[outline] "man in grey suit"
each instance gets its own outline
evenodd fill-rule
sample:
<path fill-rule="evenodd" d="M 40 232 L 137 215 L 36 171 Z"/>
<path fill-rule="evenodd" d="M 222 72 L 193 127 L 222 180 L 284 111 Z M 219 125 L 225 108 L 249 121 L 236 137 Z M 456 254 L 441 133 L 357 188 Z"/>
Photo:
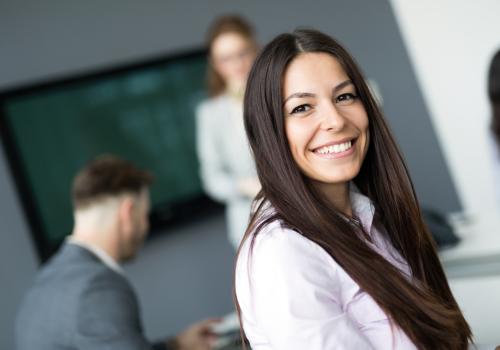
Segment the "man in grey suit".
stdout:
<path fill-rule="evenodd" d="M 16 339 L 19 350 L 95 349 L 124 350 L 163 349 L 174 350 L 211 350 L 215 335 L 209 330 L 216 320 L 208 320 L 197 323 L 175 337 L 155 344 L 149 343 L 144 337 L 141 325 L 138 301 L 119 264 L 133 257 L 145 238 L 148 229 L 149 189 L 152 179 L 150 174 L 121 159 L 111 156 L 103 156 L 89 163 L 76 177 L 73 183 L 72 194 L 75 225 L 72 233 L 55 256 L 42 268 L 20 308 L 16 322 Z"/>

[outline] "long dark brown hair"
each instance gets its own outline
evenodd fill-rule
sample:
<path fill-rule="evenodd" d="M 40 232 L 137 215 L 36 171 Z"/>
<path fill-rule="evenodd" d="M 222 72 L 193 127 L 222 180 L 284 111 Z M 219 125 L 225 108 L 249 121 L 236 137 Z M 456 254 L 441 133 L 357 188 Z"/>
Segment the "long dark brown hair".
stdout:
<path fill-rule="evenodd" d="M 245 38 L 252 44 L 256 46 L 256 43 L 254 31 L 251 25 L 243 18 L 237 15 L 225 15 L 216 18 L 207 31 L 206 40 L 209 50 L 209 63 L 207 69 L 206 83 L 209 96 L 214 97 L 223 93 L 226 87 L 226 83 L 219 73 L 216 71 L 212 62 L 211 53 L 212 46 L 215 40 L 221 35 L 227 33 L 235 33 Z"/>
<path fill-rule="evenodd" d="M 500 50 L 498 50 L 494 56 L 491 62 L 488 74 L 488 94 L 490 101 L 492 109 L 491 130 L 495 138 L 496 143 L 498 148 L 500 149 Z"/>
<path fill-rule="evenodd" d="M 355 62 L 346 50 L 332 38 L 318 31 L 301 29 L 289 34 L 281 34 L 268 44 L 258 56 L 249 75 L 244 102 L 244 121 L 249 143 L 253 152 L 262 189 L 256 199 L 257 207 L 252 216 L 243 241 L 252 236 L 251 250 L 255 237 L 264 226 L 276 220 L 321 246 L 377 303 L 396 325 L 403 330 L 419 349 L 466 349 L 472 338 L 471 331 L 452 294 L 436 252 L 435 245 L 423 221 L 416 195 L 403 158 L 390 131 Z M 407 280 L 398 269 L 369 247 L 356 227 L 349 223 L 341 212 L 333 209 L 325 197 L 315 189 L 310 179 L 305 176 L 293 159 L 285 132 L 285 124 L 283 108 L 283 77 L 290 62 L 303 52 L 321 52 L 330 54 L 337 59 L 355 86 L 369 118 L 370 145 L 359 173 L 353 180 L 361 192 L 371 199 L 376 209 L 374 223 L 405 259 L 411 269 L 413 281 Z M 263 210 L 265 203 L 271 204 L 275 211 L 272 215 Z M 236 310 L 241 311 L 235 294 Z"/>

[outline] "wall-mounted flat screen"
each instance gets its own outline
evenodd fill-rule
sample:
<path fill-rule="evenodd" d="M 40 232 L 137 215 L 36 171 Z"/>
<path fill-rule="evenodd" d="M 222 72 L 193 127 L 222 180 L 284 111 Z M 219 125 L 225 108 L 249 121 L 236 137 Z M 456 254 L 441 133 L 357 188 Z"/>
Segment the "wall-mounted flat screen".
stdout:
<path fill-rule="evenodd" d="M 213 205 L 203 193 L 199 177 L 197 157 L 195 151 L 195 108 L 205 96 L 205 86 L 206 52 L 202 50 L 169 58 L 168 57 L 85 75 L 4 92 L 0 94 L 0 123 L 4 147 L 42 260 L 46 259 L 58 246 L 70 232 L 73 224 L 70 194 L 71 182 L 76 172 L 88 161 L 98 155 L 106 153 L 117 154 L 154 173 L 155 181 L 151 189 L 153 228 L 160 222 L 172 222 L 186 215 L 191 217 Z"/>

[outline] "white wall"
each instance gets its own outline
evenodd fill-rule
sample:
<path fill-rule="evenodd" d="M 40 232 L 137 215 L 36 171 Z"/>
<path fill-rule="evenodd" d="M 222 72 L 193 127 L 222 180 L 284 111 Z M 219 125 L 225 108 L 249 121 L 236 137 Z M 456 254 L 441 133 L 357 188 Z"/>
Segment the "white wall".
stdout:
<path fill-rule="evenodd" d="M 475 213 L 495 205 L 493 175 L 489 126 L 490 111 L 487 96 L 487 71 L 494 52 L 500 48 L 500 2 L 493 0 L 460 1 L 446 0 L 437 1 L 427 0 L 414 1 L 390 0 L 421 89 L 459 196 L 465 209 Z M 476 341 L 480 344 L 498 344 L 500 340 L 498 333 L 498 313 L 500 309 L 500 275 L 476 277 L 450 277 L 450 286 L 472 329 Z"/>
<path fill-rule="evenodd" d="M 450 281 L 450 286 L 456 299 L 460 306 L 469 325 L 472 329 L 475 341 L 479 345 L 486 345 L 484 344 L 496 345 L 500 345 L 499 325 L 498 317 L 500 313 L 500 278 L 498 276 L 481 276 L 466 278 L 452 278 Z"/>
<path fill-rule="evenodd" d="M 431 0 L 410 1 L 401 0 L 390 0 L 412 62 L 442 148 L 461 201 L 466 210 L 475 212 L 494 204 L 491 147 L 489 141 L 488 124 L 490 113 L 487 97 L 486 78 L 489 62 L 493 54 L 500 46 L 500 2 L 495 0 L 460 1 L 448 0 L 435 1 Z"/>

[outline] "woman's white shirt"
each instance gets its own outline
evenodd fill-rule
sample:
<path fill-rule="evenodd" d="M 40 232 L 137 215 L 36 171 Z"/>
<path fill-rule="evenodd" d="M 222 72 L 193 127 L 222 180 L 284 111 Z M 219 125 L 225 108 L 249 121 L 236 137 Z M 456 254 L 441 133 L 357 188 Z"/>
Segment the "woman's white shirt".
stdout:
<path fill-rule="evenodd" d="M 196 136 L 197 152 L 200 164 L 200 174 L 204 190 L 213 198 L 226 204 L 226 215 L 229 239 L 233 246 L 237 248 L 246 229 L 249 218 L 252 199 L 239 192 L 238 183 L 241 179 L 257 176 L 244 128 L 242 102 L 226 94 L 206 100 L 199 105 L 196 112 L 197 119 Z"/>
<path fill-rule="evenodd" d="M 293 230 L 282 227 L 279 222 L 273 222 L 265 227 L 255 238 L 254 247 L 250 249 L 250 239 L 246 240 L 241 249 L 236 268 L 236 293 L 241 310 L 243 327 L 253 350 L 275 350 L 282 349 L 291 350 L 356 349 L 416 349 L 413 343 L 396 325 L 392 325 L 387 316 L 372 298 L 365 292 L 357 284 L 327 252 L 318 245 Z M 351 200 L 353 211 L 373 240 L 372 248 L 397 267 L 410 279 L 410 272 L 407 265 L 395 250 L 372 225 L 374 210 L 369 199 L 356 191 L 351 191 Z"/>

